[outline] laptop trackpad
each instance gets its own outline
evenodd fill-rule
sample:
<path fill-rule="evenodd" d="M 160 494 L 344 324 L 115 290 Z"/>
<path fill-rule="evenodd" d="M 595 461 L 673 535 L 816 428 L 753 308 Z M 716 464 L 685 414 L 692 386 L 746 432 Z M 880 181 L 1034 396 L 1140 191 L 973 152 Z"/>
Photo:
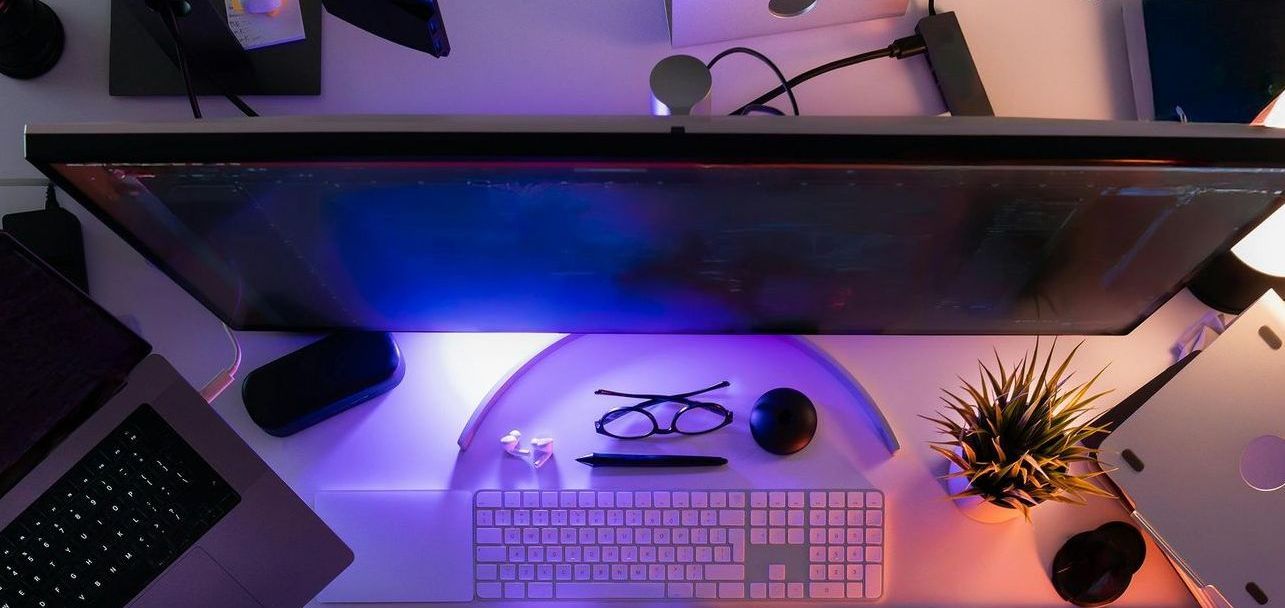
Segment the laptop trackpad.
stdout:
<path fill-rule="evenodd" d="M 472 562 L 472 493 L 461 491 L 356 491 L 352 492 L 323 492 L 316 495 L 315 511 L 354 552 L 355 562 L 317 596 L 324 603 L 358 603 L 461 602 L 474 600 Z"/>
<path fill-rule="evenodd" d="M 188 608 L 263 608 L 260 604 L 214 561 L 205 551 L 196 547 L 171 567 L 134 602 L 130 604 L 130 608 L 171 608 L 177 606 Z"/>

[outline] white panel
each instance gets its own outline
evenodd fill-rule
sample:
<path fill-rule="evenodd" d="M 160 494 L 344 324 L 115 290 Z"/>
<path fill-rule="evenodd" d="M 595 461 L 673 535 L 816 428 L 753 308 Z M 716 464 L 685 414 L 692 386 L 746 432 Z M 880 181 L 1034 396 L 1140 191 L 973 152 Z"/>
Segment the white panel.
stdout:
<path fill-rule="evenodd" d="M 711 42 L 751 37 L 903 15 L 907 11 L 908 0 L 818 0 L 812 9 L 798 16 L 780 17 L 769 11 L 769 0 L 668 0 L 670 4 L 671 42 L 675 48 Z"/>
<path fill-rule="evenodd" d="M 320 594 L 319 601 L 327 603 L 358 602 L 459 602 L 473 600 L 472 551 L 472 493 L 454 491 L 393 492 L 321 492 L 316 497 L 316 512 L 354 552 L 355 562 Z"/>

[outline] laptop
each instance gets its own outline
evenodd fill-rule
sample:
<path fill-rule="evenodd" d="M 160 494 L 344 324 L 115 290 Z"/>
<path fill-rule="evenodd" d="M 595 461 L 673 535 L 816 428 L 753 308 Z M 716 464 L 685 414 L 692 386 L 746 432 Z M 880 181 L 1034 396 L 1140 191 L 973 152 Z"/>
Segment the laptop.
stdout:
<path fill-rule="evenodd" d="M 1285 605 L 1285 514 L 1285 342 L 1285 304 L 1275 292 L 1268 292 L 1107 438 L 1101 448 L 1117 468 L 1110 476 L 1136 506 L 1134 516 L 1195 585 L 1211 595 L 1221 595 L 1231 606 Z"/>
<path fill-rule="evenodd" d="M 95 608 L 296 608 L 308 602 L 351 562 L 353 554 L 163 358 L 151 353 L 151 347 L 8 236 L 0 232 L 0 608 L 91 606 Z"/>

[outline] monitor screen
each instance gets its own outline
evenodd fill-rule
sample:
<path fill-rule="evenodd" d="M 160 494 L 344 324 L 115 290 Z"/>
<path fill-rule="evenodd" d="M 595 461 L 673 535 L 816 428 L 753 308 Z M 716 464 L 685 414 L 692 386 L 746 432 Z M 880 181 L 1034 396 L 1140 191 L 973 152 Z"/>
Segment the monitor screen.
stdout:
<path fill-rule="evenodd" d="M 0 495 L 6 492 L 42 460 L 44 456 L 120 389 L 129 373 L 151 351 L 148 345 L 10 238 L 0 232 L 0 337 L 0 449 Z"/>
<path fill-rule="evenodd" d="M 1072 155 L 1060 160 L 1050 141 L 1033 156 L 1050 160 L 987 158 L 981 137 L 974 157 L 962 145 L 958 160 L 935 158 L 813 158 L 787 153 L 781 159 L 720 157 L 711 151 L 559 154 L 556 136 L 545 149 L 509 151 L 498 143 L 493 153 L 424 157 L 336 154 L 336 158 L 305 158 L 274 151 L 272 157 L 144 162 L 106 158 L 49 163 L 50 170 L 63 184 L 235 328 L 267 330 L 348 328 L 411 331 L 626 333 L 971 334 L 1111 334 L 1127 332 L 1174 294 L 1195 271 L 1280 204 L 1285 168 L 1154 162 L 1088 162 Z"/>

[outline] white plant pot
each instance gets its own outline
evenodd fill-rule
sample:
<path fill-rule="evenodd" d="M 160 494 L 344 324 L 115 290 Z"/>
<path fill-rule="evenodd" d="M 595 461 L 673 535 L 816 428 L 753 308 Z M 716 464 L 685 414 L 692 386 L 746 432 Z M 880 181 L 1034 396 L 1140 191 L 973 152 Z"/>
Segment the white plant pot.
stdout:
<path fill-rule="evenodd" d="M 957 507 L 967 516 L 982 523 L 995 524 L 1011 521 L 1021 517 L 1021 512 L 1016 509 L 997 505 L 977 496 L 962 497 L 953 499 Z M 947 480 L 948 491 L 953 495 L 959 494 L 968 488 L 968 481 L 963 477 L 953 477 Z M 949 473 L 953 475 L 961 470 L 957 465 L 952 462 L 949 468 Z"/>

